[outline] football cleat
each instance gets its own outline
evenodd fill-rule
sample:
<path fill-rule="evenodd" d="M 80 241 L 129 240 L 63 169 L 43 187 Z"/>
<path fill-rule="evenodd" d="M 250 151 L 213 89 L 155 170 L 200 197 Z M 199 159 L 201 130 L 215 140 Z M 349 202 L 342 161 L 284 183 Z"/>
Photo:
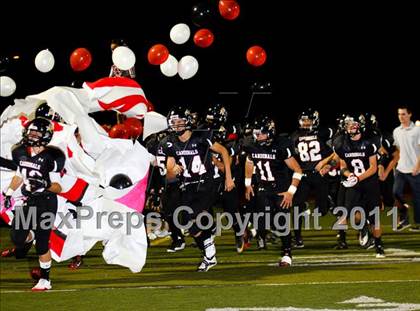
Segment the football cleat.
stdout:
<path fill-rule="evenodd" d="M 172 242 L 172 243 L 169 248 L 168 246 L 167 252 L 170 253 L 174 253 L 178 251 L 183 250 L 185 247 L 185 241 L 180 239 L 179 240 Z"/>
<path fill-rule="evenodd" d="M 48 280 L 41 278 L 38 282 L 32 289 L 32 291 L 44 291 L 52 289 L 51 282 L 52 281 Z"/>
<path fill-rule="evenodd" d="M 238 254 L 239 254 L 243 252 L 245 248 L 245 241 L 243 237 L 244 236 L 236 236 L 235 234 L 235 238 L 236 250 Z"/>
<path fill-rule="evenodd" d="M 69 265 L 68 264 L 69 269 L 74 270 L 78 269 L 83 263 L 82 256 L 76 256 L 76 258 L 75 256 Z"/>
<path fill-rule="evenodd" d="M 382 245 L 378 245 L 377 247 L 376 245 L 376 258 L 383 258 L 387 257 L 385 255 L 384 249 Z"/>
<path fill-rule="evenodd" d="M 335 249 L 340 250 L 344 249 L 348 249 L 348 246 L 346 242 L 347 241 L 339 240 L 335 246 Z"/>
<path fill-rule="evenodd" d="M 257 244 L 258 250 L 266 250 L 267 248 L 265 239 L 261 237 L 260 236 L 257 240 Z"/>
<path fill-rule="evenodd" d="M 16 249 L 14 248 L 9 248 L 11 249 L 6 249 L 2 251 L 0 257 L 11 257 L 15 255 L 15 253 Z"/>
<path fill-rule="evenodd" d="M 365 225 L 359 232 L 359 242 L 360 246 L 365 247 L 369 241 L 370 234 L 369 233 L 369 229 L 367 225 Z"/>
<path fill-rule="evenodd" d="M 280 266 L 278 267 L 288 267 L 292 265 L 292 258 L 290 256 L 286 255 L 282 257 L 278 265 Z"/>
<path fill-rule="evenodd" d="M 197 270 L 199 272 L 207 272 L 210 268 L 214 267 L 217 263 L 216 257 L 214 256 L 210 259 L 205 256 L 204 256 L 202 261 L 198 267 Z"/>

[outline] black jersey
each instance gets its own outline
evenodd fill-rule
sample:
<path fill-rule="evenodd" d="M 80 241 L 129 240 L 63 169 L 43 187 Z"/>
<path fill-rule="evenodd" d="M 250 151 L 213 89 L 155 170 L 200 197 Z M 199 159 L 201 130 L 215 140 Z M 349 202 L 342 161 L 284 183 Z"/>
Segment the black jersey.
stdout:
<path fill-rule="evenodd" d="M 375 155 L 378 149 L 376 145 L 370 140 L 366 139 L 363 137 L 356 141 L 350 139 L 349 135 L 343 135 L 334 141 L 334 150 L 341 159 L 344 160 L 350 172 L 356 174 L 354 175 L 359 176 L 365 172 L 370 166 L 369 159 L 372 155 Z"/>
<path fill-rule="evenodd" d="M 50 172 L 60 172 L 63 170 L 65 162 L 65 156 L 61 150 L 54 147 L 48 146 L 40 153 L 32 156 L 29 148 L 23 145 L 18 145 L 12 152 L 12 157 L 18 168 L 18 172 L 22 177 L 25 182 L 28 178 L 32 178 L 46 181 L 49 185 L 50 181 Z M 22 189 L 22 195 L 30 195 L 31 193 L 27 191 L 25 185 Z"/>
<path fill-rule="evenodd" d="M 181 180 L 184 185 L 201 182 L 207 179 L 211 179 L 214 174 L 214 165 L 212 164 L 212 160 L 210 148 L 213 144 L 212 136 L 210 131 L 194 131 L 188 141 L 184 142 L 180 141 L 178 137 L 174 136 L 169 136 L 162 151 L 167 157 L 174 157 L 176 162 L 183 167 L 183 172 L 180 177 Z"/>
<path fill-rule="evenodd" d="M 316 166 L 320 161 L 328 156 L 332 153 L 332 149 L 327 145 L 327 141 L 332 138 L 333 130 L 329 128 L 324 129 L 316 130 L 310 130 L 300 129 L 296 131 L 291 135 L 291 139 L 294 148 L 297 155 L 297 159 L 303 171 L 310 171 L 314 170 Z"/>
<path fill-rule="evenodd" d="M 290 184 L 290 177 L 289 170 L 285 162 L 285 160 L 293 156 L 293 149 L 290 140 L 282 137 L 273 141 L 270 145 L 261 145 L 256 142 L 249 145 L 244 146 L 244 149 L 247 155 L 247 159 L 254 163 L 256 179 L 258 187 L 268 190 L 279 191 L 279 192 L 286 191 Z"/>
<path fill-rule="evenodd" d="M 394 140 L 392 134 L 386 133 L 382 133 L 381 140 L 382 146 L 386 152 L 380 152 L 378 158 L 378 164 L 382 165 L 386 168 L 389 164 L 393 157 L 393 153 L 397 150 L 394 144 Z"/>

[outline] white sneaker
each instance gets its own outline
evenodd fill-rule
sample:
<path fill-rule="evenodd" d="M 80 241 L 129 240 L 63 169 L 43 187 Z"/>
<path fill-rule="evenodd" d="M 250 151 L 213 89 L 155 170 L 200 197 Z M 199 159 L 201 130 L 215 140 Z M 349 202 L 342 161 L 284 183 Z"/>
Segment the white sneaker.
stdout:
<path fill-rule="evenodd" d="M 279 267 L 288 267 L 292 265 L 292 259 L 291 257 L 286 255 L 282 257 L 279 263 Z"/>
<path fill-rule="evenodd" d="M 200 272 L 207 272 L 210 268 L 214 267 L 217 263 L 216 256 L 215 257 L 214 255 L 212 259 L 208 259 L 205 255 L 203 259 L 203 260 L 199 266 L 198 265 L 197 271 Z"/>
<path fill-rule="evenodd" d="M 51 282 L 52 281 L 44 279 L 40 278 L 38 282 L 32 289 L 32 291 L 44 291 L 52 289 Z"/>
<path fill-rule="evenodd" d="M 147 234 L 149 235 L 148 236 L 149 240 L 155 240 L 157 237 L 155 233 L 151 232 Z"/>

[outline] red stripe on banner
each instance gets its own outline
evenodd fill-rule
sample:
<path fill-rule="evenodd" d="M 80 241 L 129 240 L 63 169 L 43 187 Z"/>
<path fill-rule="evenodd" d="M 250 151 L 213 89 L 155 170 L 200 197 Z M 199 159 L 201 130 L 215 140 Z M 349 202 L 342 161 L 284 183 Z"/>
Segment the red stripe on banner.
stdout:
<path fill-rule="evenodd" d="M 55 229 L 51 231 L 50 238 L 50 248 L 53 252 L 54 251 L 60 258 L 62 253 L 65 241 L 66 236 L 62 234 L 59 234 L 57 229 Z"/>
<path fill-rule="evenodd" d="M 8 214 L 7 214 L 6 210 L 3 210 L 0 214 L 0 216 L 4 221 L 6 224 L 10 224 L 11 223 L 11 219 L 10 219 Z"/>
<path fill-rule="evenodd" d="M 21 120 L 21 124 L 24 128 L 25 127 L 28 125 L 29 121 L 27 117 L 23 116 L 22 116 L 20 117 L 19 118 L 20 122 Z"/>
<path fill-rule="evenodd" d="M 63 130 L 63 126 L 61 126 L 58 122 L 54 121 L 52 121 L 53 125 L 53 128 L 54 132 L 62 131 Z"/>
<path fill-rule="evenodd" d="M 70 158 L 72 158 L 73 154 L 72 150 L 68 147 L 67 146 L 67 151 L 69 159 Z"/>
<path fill-rule="evenodd" d="M 133 107 L 139 104 L 146 104 L 147 100 L 141 95 L 131 95 L 119 99 L 107 104 L 103 102 L 98 100 L 99 105 L 105 110 L 109 110 L 118 107 L 117 110 L 120 112 L 125 112 L 129 110 Z"/>
<path fill-rule="evenodd" d="M 66 192 L 62 193 L 59 193 L 59 195 L 65 198 L 70 201 L 74 202 L 78 202 L 83 196 L 88 186 L 88 183 L 84 180 L 80 178 L 78 178 L 72 188 Z"/>
<path fill-rule="evenodd" d="M 93 89 L 101 87 L 109 87 L 118 86 L 129 87 L 140 88 L 141 90 L 141 86 L 134 80 L 126 77 L 107 77 L 98 80 L 94 82 L 85 82 L 88 87 L 92 89 Z"/>

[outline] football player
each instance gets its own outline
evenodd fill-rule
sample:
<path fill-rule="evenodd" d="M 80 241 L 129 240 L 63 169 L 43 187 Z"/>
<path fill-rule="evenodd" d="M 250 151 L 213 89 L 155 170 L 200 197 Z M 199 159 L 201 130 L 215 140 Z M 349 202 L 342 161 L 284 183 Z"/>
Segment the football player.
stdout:
<path fill-rule="evenodd" d="M 342 184 L 345 189 L 344 196 L 344 203 L 350 215 L 352 215 L 351 210 L 356 207 L 363 207 L 365 218 L 358 212 L 354 213 L 356 222 L 363 221 L 363 218 L 368 219 L 372 228 L 377 258 L 381 258 L 385 256 L 384 250 L 381 238 L 381 230 L 380 223 L 375 223 L 375 216 L 369 214 L 373 209 L 380 206 L 380 194 L 379 181 L 377 173 L 377 153 L 378 147 L 370 140 L 362 136 L 362 129 L 365 118 L 360 118 L 360 115 L 347 115 L 345 119 L 345 134 L 334 141 L 334 149 L 340 160 L 341 174 L 344 180 Z M 339 244 L 346 244 L 345 235 L 345 231 L 340 232 Z"/>
<path fill-rule="evenodd" d="M 207 224 L 203 224 L 202 228 L 197 221 L 197 217 L 204 212 L 208 212 L 214 200 L 213 179 L 214 168 L 212 163 L 211 152 L 220 153 L 225 169 L 225 190 L 230 191 L 235 187 L 230 168 L 230 160 L 229 155 L 225 147 L 214 141 L 209 131 L 192 131 L 192 117 L 189 110 L 181 107 L 176 107 L 169 112 L 168 119 L 168 124 L 172 134 L 166 143 L 165 150 L 167 157 L 166 169 L 167 169 L 168 178 L 175 178 L 176 176 L 180 179 L 182 191 L 181 195 L 182 205 L 192 208 L 192 214 L 186 212 L 187 220 L 191 221 L 192 225 L 189 229 L 190 234 L 194 238 L 197 245 L 204 254 L 202 262 L 198 266 L 197 271 L 202 272 L 206 272 L 217 264 L 216 255 L 216 250 L 211 229 L 203 229 Z"/>
<path fill-rule="evenodd" d="M 231 127 L 226 124 L 228 115 L 228 113 L 225 107 L 219 103 L 216 103 L 208 108 L 205 121 L 202 127 L 211 131 L 213 135 L 213 139 L 217 142 L 222 145 L 228 150 L 230 157 L 233 180 L 239 180 L 239 164 L 238 160 L 239 146 L 234 139 L 228 139 L 228 134 L 236 134 L 236 126 Z M 221 202 L 223 210 L 230 215 L 233 222 L 232 227 L 234 231 L 236 248 L 238 253 L 242 253 L 244 249 L 244 241 L 243 237 L 240 233 L 240 228 L 237 217 L 239 214 L 239 195 L 238 190 L 236 187 L 230 191 L 226 191 L 224 185 L 224 165 L 221 158 L 221 155 L 217 153 L 212 153 L 212 161 L 214 165 L 214 174 L 213 178 L 214 182 L 215 200 Z"/>
<path fill-rule="evenodd" d="M 273 220 L 273 215 L 280 212 L 290 216 L 290 206 L 292 208 L 293 198 L 302 177 L 302 171 L 297 161 L 293 156 L 293 149 L 289 140 L 284 137 L 275 138 L 275 124 L 273 120 L 266 115 L 256 119 L 253 129 L 254 142 L 250 145 L 246 147 L 247 158 L 246 163 L 245 174 L 246 198 L 249 200 L 252 196 L 256 195 L 256 211 L 265 215 L 269 214 Z M 286 217 L 280 217 L 277 230 L 281 232 L 282 248 L 282 257 L 278 266 L 290 266 L 292 263 L 291 240 L 290 228 L 287 228 Z M 270 227 L 272 220 L 268 225 L 266 222 L 266 217 L 258 217 L 256 227 L 260 248 L 265 248 L 266 228 Z M 252 178 L 254 167 L 256 174 L 256 184 L 252 185 Z M 293 176 L 291 181 L 289 169 L 293 170 Z"/>
<path fill-rule="evenodd" d="M 12 157 L 18 168 L 6 192 L 5 203 L 6 208 L 10 206 L 12 193 L 22 186 L 21 192 L 26 198 L 24 205 L 16 208 L 16 214 L 12 223 L 11 238 L 16 247 L 16 258 L 36 238 L 36 251 L 39 257 L 41 276 L 38 282 L 31 290 L 35 291 L 44 291 L 52 288 L 49 274 L 51 267 L 51 256 L 49 248 L 49 240 L 51 229 L 54 223 L 54 217 L 57 210 L 57 193 L 61 192 L 61 187 L 59 183 L 59 174 L 53 172 L 59 172 L 64 168 L 65 156 L 60 150 L 48 145 L 53 135 L 53 124 L 45 118 L 34 118 L 25 129 L 21 143 L 12 150 Z M 19 222 L 19 211 L 27 220 L 29 213 L 34 213 L 36 217 L 30 217 L 29 227 Z"/>
<path fill-rule="evenodd" d="M 323 129 L 319 128 L 319 112 L 310 108 L 300 114 L 299 119 L 299 129 L 291 134 L 291 140 L 296 153 L 298 162 L 303 172 L 303 177 L 295 197 L 295 204 L 299 206 L 299 212 L 303 212 L 311 192 L 315 195 L 315 207 L 319 209 L 322 215 L 326 215 L 329 207 L 328 194 L 328 180 L 322 176 L 327 172 L 323 170 L 324 164 L 323 160 L 328 159 L 333 153 L 332 149 L 327 145 L 327 141 L 332 138 L 333 130 L 329 128 Z M 299 217 L 298 227 L 294 229 L 295 235 L 295 247 L 300 248 L 304 248 L 303 240 L 301 234 L 301 225 L 302 219 Z"/>

